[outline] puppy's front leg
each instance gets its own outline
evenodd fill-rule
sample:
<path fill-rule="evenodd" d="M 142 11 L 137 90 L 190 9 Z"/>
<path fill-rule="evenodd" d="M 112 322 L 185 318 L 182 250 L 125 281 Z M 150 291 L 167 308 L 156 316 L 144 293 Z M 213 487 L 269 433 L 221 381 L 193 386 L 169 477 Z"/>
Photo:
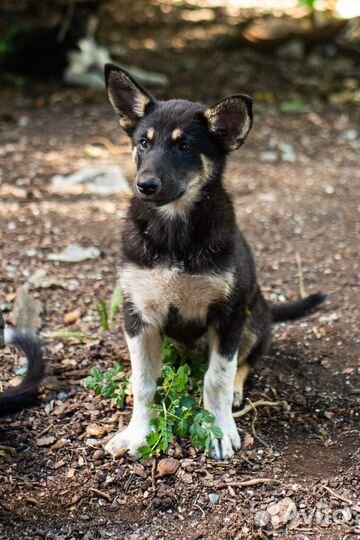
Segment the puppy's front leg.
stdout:
<path fill-rule="evenodd" d="M 134 456 L 138 455 L 137 449 L 145 444 L 147 435 L 151 432 L 150 423 L 151 416 L 150 409 L 153 402 L 156 389 L 156 384 L 161 372 L 161 361 L 162 341 L 160 333 L 158 329 L 150 326 L 141 327 L 137 334 L 132 336 L 126 332 L 126 340 L 129 349 L 132 369 L 133 411 L 132 417 L 129 424 L 124 431 L 118 433 L 105 445 L 105 450 L 114 455 L 121 449 L 128 449 L 130 454 Z"/>
<path fill-rule="evenodd" d="M 237 362 L 238 348 L 236 344 L 233 351 L 224 353 L 221 343 L 221 334 L 216 329 L 211 329 L 209 336 L 210 353 L 209 360 L 209 366 L 204 378 L 204 407 L 212 413 L 215 417 L 217 425 L 223 430 L 223 439 L 213 439 L 211 449 L 211 454 L 214 459 L 221 460 L 226 460 L 231 458 L 235 451 L 239 450 L 241 445 L 240 437 L 237 430 L 236 424 L 232 415 L 232 406 L 234 387 L 234 383 L 237 367 Z"/>

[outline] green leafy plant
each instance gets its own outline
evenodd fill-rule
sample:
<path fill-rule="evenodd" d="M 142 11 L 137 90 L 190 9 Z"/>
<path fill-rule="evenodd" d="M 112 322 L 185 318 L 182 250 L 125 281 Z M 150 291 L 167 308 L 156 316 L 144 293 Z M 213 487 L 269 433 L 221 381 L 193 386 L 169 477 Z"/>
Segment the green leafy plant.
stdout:
<path fill-rule="evenodd" d="M 146 460 L 159 453 L 166 453 L 172 443 L 177 437 L 190 439 L 192 445 L 196 448 L 209 451 L 212 437 L 222 438 L 223 434 L 220 428 L 216 425 L 214 416 L 200 405 L 202 394 L 202 382 L 206 367 L 204 355 L 191 354 L 182 354 L 169 342 L 165 341 L 163 347 L 163 363 L 162 376 L 159 382 L 154 404 L 151 409 L 153 417 L 151 421 L 152 431 L 148 436 L 145 445 L 139 449 L 142 459 Z M 128 386 L 122 364 L 118 364 L 111 369 L 104 372 L 96 367 L 92 369 L 91 374 L 84 382 L 86 388 L 106 398 L 114 399 L 117 406 L 123 409 Z"/>
<path fill-rule="evenodd" d="M 186 363 L 176 369 L 169 365 L 164 365 L 162 372 L 162 379 L 158 388 L 155 403 L 151 409 L 153 416 L 151 423 L 153 430 L 148 436 L 145 445 L 139 449 L 142 459 L 146 460 L 160 452 L 165 453 L 176 437 L 189 438 L 195 448 L 204 449 L 209 452 L 212 437 L 222 438 L 223 434 L 220 428 L 216 426 L 214 416 L 208 411 L 200 407 L 196 400 L 189 393 L 191 382 L 191 373 L 190 368 Z"/>
<path fill-rule="evenodd" d="M 117 407 L 121 409 L 124 408 L 125 400 L 129 383 L 126 377 L 123 366 L 119 363 L 112 368 L 106 371 L 102 371 L 100 368 L 96 367 L 91 370 L 91 375 L 86 378 L 84 382 L 86 388 L 93 391 L 97 394 L 103 397 L 113 399 Z"/>
<path fill-rule="evenodd" d="M 122 300 L 122 294 L 121 289 L 119 284 L 117 284 L 113 292 L 110 303 L 109 309 L 105 300 L 101 300 L 96 306 L 100 321 L 101 326 L 104 331 L 108 332 L 113 324 L 117 313 L 119 310 Z"/>
<path fill-rule="evenodd" d="M 316 8 L 317 0 L 298 0 L 298 4 L 299 6 L 303 6 L 307 7 L 311 10 L 315 10 Z"/>

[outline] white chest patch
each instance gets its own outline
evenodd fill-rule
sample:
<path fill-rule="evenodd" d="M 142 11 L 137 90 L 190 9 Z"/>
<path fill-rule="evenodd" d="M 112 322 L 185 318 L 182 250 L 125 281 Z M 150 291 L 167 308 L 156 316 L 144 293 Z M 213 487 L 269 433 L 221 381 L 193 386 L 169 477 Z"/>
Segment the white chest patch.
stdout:
<path fill-rule="evenodd" d="M 234 281 L 234 276 L 230 271 L 222 273 L 194 274 L 185 273 L 181 268 L 175 267 L 170 268 L 162 267 L 151 269 L 145 269 L 129 263 L 122 268 L 120 276 L 120 283 L 126 300 L 133 304 L 145 322 L 161 327 L 165 322 L 170 306 L 174 306 L 178 311 L 180 316 L 187 321 L 195 320 L 205 322 L 210 305 L 225 300 L 230 296 Z"/>

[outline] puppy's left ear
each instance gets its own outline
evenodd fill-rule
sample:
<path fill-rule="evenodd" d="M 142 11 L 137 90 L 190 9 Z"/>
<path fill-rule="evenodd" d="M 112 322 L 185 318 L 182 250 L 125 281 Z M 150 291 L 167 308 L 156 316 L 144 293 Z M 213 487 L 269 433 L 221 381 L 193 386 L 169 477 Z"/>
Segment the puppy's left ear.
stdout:
<path fill-rule="evenodd" d="M 241 146 L 245 140 L 251 128 L 253 116 L 252 111 L 252 98 L 246 95 L 235 95 L 224 99 L 215 105 L 207 109 L 204 114 L 208 124 L 209 130 L 223 145 L 227 151 L 235 150 Z"/>
<path fill-rule="evenodd" d="M 115 111 L 120 116 L 120 125 L 126 132 L 130 136 L 137 124 L 151 108 L 155 103 L 155 99 L 124 70 L 113 64 L 105 64 L 105 80 L 108 97 Z"/>

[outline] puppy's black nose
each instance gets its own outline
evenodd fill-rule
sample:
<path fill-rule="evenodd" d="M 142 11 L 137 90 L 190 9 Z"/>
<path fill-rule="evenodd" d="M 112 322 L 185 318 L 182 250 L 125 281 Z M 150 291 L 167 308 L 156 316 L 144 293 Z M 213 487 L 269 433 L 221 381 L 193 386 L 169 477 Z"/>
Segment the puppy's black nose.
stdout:
<path fill-rule="evenodd" d="M 155 177 L 150 177 L 152 178 L 143 179 L 139 179 L 137 182 L 137 189 L 141 195 L 142 194 L 148 196 L 156 194 L 160 189 L 161 185 L 161 183 L 160 179 Z"/>

